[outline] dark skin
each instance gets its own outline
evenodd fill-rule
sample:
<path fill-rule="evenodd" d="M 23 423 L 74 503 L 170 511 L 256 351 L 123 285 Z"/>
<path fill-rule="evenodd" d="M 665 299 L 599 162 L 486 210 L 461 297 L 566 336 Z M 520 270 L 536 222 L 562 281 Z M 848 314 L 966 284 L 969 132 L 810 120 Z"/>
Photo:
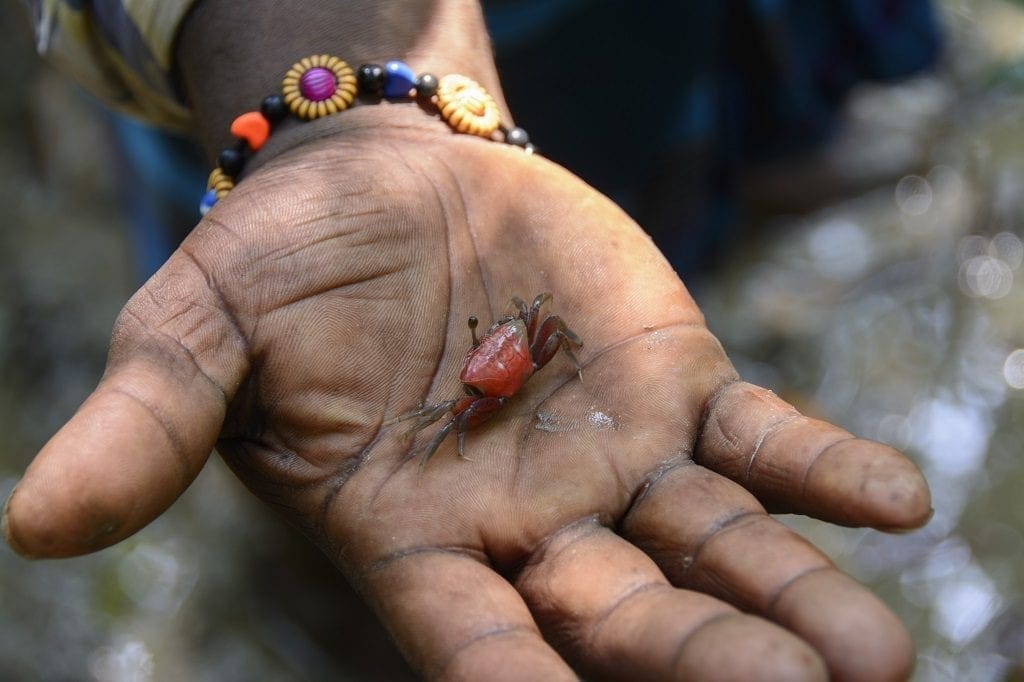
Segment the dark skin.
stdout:
<path fill-rule="evenodd" d="M 252 491 L 284 514 L 326 552 L 379 614 L 415 671 L 436 679 L 576 679 L 576 672 L 598 679 L 900 679 L 910 673 L 914 653 L 904 628 L 882 603 L 766 512 L 795 512 L 842 524 L 901 530 L 923 525 L 931 512 L 927 485 L 914 465 L 890 448 L 804 416 L 770 392 L 741 382 L 683 285 L 643 232 L 609 201 L 553 163 L 510 147 L 456 134 L 412 104 L 367 106 L 275 134 L 249 176 L 201 222 L 159 272 L 128 302 L 114 329 L 106 372 L 93 395 L 40 452 L 9 501 L 3 523 L 9 543 L 28 557 L 59 557 L 93 551 L 122 540 L 162 513 L 196 476 L 214 446 Z M 257 104 L 295 57 L 324 50 L 364 62 L 402 56 L 418 70 L 465 73 L 499 93 L 477 9 L 463 0 L 425 3 L 417 30 L 372 46 L 373 36 L 338 38 L 352 4 L 253 2 L 251 22 L 277 26 L 274 43 L 254 48 L 229 3 L 207 0 L 187 22 L 178 45 L 184 81 L 197 113 L 198 135 L 217 150 L 232 116 Z M 471 462 L 459 458 L 450 439 L 421 470 L 417 453 L 432 431 L 406 441 L 402 424 L 383 426 L 385 420 L 457 394 L 470 314 L 497 320 L 511 296 L 553 291 L 559 313 L 586 344 L 578 353 L 586 381 L 558 356 L 494 418 L 467 437 Z M 224 51 L 248 62 L 240 77 L 213 57 Z"/>

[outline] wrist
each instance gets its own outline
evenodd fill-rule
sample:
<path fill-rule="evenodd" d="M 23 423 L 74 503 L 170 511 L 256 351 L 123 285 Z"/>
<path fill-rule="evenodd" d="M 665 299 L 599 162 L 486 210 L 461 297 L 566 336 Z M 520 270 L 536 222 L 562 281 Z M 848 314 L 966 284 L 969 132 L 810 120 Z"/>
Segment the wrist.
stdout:
<path fill-rule="evenodd" d="M 419 150 L 445 140 L 469 137 L 454 134 L 452 130 L 440 117 L 426 113 L 414 103 L 394 103 L 383 100 L 377 104 L 354 106 L 336 115 L 330 115 L 306 122 L 291 121 L 273 134 L 258 153 L 253 155 L 245 167 L 245 178 L 279 158 L 287 156 L 290 163 L 300 160 L 303 154 L 330 149 L 338 142 L 372 146 L 401 144 Z"/>
<path fill-rule="evenodd" d="M 356 0 L 345 2 L 318 0 L 249 0 L 244 14 L 238 13 L 238 4 L 224 0 L 202 0 L 187 18 L 178 37 L 177 60 L 181 82 L 193 112 L 196 133 L 211 157 L 231 142 L 230 123 L 240 113 L 258 108 L 263 97 L 280 92 L 282 76 L 295 61 L 310 54 L 333 54 L 345 60 L 354 69 L 363 63 L 401 59 L 418 72 L 428 71 L 435 74 L 462 73 L 481 83 L 496 99 L 504 121 L 511 121 L 503 101 L 479 5 L 475 0 Z M 338 124 L 321 123 L 313 130 L 297 135 L 304 138 Z"/>

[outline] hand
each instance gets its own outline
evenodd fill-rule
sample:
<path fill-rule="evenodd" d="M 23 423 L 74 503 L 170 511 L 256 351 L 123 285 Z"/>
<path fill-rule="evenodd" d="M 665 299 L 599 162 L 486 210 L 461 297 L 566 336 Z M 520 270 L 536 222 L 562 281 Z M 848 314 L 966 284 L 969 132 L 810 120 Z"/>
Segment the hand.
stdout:
<path fill-rule="evenodd" d="M 822 679 L 897 679 L 910 671 L 913 649 L 901 624 L 880 602 L 765 511 L 796 512 L 843 524 L 903 529 L 919 526 L 930 514 L 927 487 L 916 468 L 895 451 L 802 416 L 769 392 L 741 382 L 681 283 L 644 234 L 614 205 L 555 165 L 510 147 L 450 133 L 410 105 L 346 111 L 343 132 L 285 153 L 254 173 L 213 210 L 168 262 L 127 304 L 115 327 L 106 373 L 92 396 L 41 452 L 10 499 L 4 521 L 9 543 L 28 556 L 67 556 L 98 549 L 131 535 L 166 509 L 196 475 L 214 445 L 247 485 L 314 539 L 374 606 L 414 668 L 430 678 L 575 679 L 570 665 L 588 676 L 633 678 Z M 552 308 L 582 337 L 583 381 L 561 355 L 536 374 L 498 416 L 467 435 L 467 460 L 458 458 L 450 438 L 422 470 L 419 455 L 433 428 L 406 439 L 407 425 L 381 426 L 395 415 L 460 395 L 459 368 L 470 339 L 465 320 L 473 313 L 486 325 L 504 311 L 511 295 L 529 296 L 553 291 Z"/>

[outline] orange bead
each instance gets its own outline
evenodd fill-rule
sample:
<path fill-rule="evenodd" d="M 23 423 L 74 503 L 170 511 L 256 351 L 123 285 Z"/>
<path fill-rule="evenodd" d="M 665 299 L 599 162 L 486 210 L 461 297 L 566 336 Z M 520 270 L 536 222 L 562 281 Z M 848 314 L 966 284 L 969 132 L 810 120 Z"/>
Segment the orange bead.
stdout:
<path fill-rule="evenodd" d="M 251 111 L 238 116 L 231 124 L 230 131 L 235 137 L 246 141 L 249 147 L 254 151 L 258 151 L 269 137 L 271 130 L 270 122 L 258 111 Z"/>

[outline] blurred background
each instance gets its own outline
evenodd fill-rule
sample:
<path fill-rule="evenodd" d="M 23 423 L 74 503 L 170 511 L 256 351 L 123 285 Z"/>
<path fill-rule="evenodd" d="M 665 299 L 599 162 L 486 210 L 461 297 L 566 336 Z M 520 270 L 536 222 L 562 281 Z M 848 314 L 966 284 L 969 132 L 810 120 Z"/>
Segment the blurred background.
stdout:
<path fill-rule="evenodd" d="M 860 85 L 851 91 L 828 143 L 785 162 L 746 165 L 733 186 L 745 225 L 707 267 L 686 280 L 744 378 L 772 388 L 806 412 L 905 450 L 923 469 L 932 487 L 936 515 L 924 530 L 899 537 L 782 517 L 878 594 L 908 624 L 918 648 L 917 680 L 1024 680 L 1024 197 L 1024 3 L 1005 0 L 942 0 L 936 3 L 946 46 L 936 69 L 897 84 Z M 247 493 L 215 456 L 189 491 L 160 520 L 128 541 L 90 557 L 28 564 L 0 545 L 0 680 L 197 680 L 404 679 L 412 677 L 380 627 L 322 556 Z M 35 452 L 78 406 L 100 376 L 112 319 L 160 254 L 154 236 L 139 234 L 138 212 L 158 206 L 124 154 L 175 154 L 180 145 L 154 146 L 143 128 L 120 122 L 36 57 L 24 9 L 6 2 L 0 8 L 5 39 L 0 45 L 0 216 L 0 493 L 4 500 Z M 181 181 L 198 198 L 203 178 L 158 178 L 164 184 Z M 162 216 L 185 215 L 181 207 L 168 205 Z"/>

